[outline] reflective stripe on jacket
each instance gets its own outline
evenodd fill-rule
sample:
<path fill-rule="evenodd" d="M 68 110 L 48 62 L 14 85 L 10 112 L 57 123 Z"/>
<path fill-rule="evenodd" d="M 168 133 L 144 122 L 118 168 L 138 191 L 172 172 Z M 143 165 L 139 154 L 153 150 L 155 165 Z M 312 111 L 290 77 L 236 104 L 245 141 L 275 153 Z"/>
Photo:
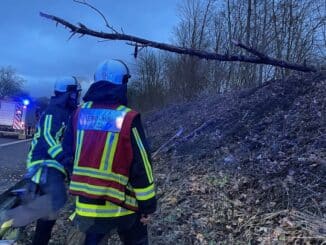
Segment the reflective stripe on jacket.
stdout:
<path fill-rule="evenodd" d="M 86 203 L 76 200 L 76 213 L 81 216 L 96 217 L 116 217 L 130 214 L 143 208 L 142 203 L 151 202 L 155 201 L 155 204 L 145 205 L 149 212 L 154 212 L 156 204 L 152 170 L 147 150 L 143 143 L 137 128 L 133 126 L 135 119 L 139 117 L 138 113 L 124 106 L 111 106 L 95 104 L 91 102 L 86 102 L 75 114 L 73 122 L 73 127 L 75 138 L 75 162 L 70 187 L 70 192 L 75 195 L 93 200 L 106 200 L 105 205 L 99 205 Z M 133 181 L 134 178 L 138 178 L 136 182 Z"/>
<path fill-rule="evenodd" d="M 59 163 L 64 159 L 64 155 L 61 143 L 63 135 L 71 113 L 73 112 L 66 107 L 64 98 L 58 97 L 52 97 L 49 106 L 41 117 L 39 122 L 37 126 L 37 129 L 31 144 L 27 159 L 27 172 L 26 177 L 31 178 L 34 182 L 39 183 L 41 178 L 42 172 L 42 167 L 52 167 L 57 169 L 63 173 L 66 174 L 64 167 Z"/>

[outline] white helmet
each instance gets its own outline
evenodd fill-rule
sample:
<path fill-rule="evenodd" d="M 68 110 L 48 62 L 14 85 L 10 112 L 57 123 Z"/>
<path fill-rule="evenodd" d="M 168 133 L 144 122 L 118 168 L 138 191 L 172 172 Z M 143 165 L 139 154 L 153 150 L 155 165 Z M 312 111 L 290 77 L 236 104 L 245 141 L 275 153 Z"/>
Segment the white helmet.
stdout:
<path fill-rule="evenodd" d="M 77 92 L 81 91 L 81 86 L 76 77 L 72 76 L 70 77 L 63 77 L 59 79 L 56 80 L 55 85 L 54 91 L 63 93 L 68 92 Z"/>
<path fill-rule="evenodd" d="M 97 69 L 94 75 L 94 83 L 101 81 L 104 81 L 109 82 L 113 84 L 118 85 L 126 84 L 131 76 L 130 76 L 128 67 L 127 66 L 123 61 L 119 60 L 113 60 L 115 59 L 111 60 L 107 60 L 100 64 Z"/>

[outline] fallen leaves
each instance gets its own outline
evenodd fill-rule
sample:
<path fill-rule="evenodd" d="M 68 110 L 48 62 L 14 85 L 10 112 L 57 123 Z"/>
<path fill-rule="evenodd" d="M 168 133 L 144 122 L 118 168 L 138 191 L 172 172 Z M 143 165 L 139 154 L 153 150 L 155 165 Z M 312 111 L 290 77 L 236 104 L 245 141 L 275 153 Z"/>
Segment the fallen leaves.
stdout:
<path fill-rule="evenodd" d="M 176 141 L 168 152 L 160 155 L 154 163 L 154 172 L 159 200 L 157 212 L 153 216 L 153 223 L 149 226 L 152 244 L 158 245 L 169 244 L 278 244 L 282 243 L 315 244 L 324 242 L 326 235 L 325 221 L 326 213 L 326 151 L 326 77 L 319 75 L 308 75 L 304 77 L 293 76 L 285 80 L 270 81 L 254 92 L 243 96 L 236 92 L 203 99 L 186 104 L 173 105 L 165 109 L 146 115 L 145 123 L 153 146 L 157 148 L 173 136 L 173 129 L 184 126 L 184 134 L 193 136 L 187 141 Z M 64 237 L 61 232 L 66 228 L 60 223 L 53 238 L 57 241 Z M 204 128 L 192 135 L 192 132 L 207 121 L 211 122 Z M 114 237 L 113 242 L 118 242 Z"/>

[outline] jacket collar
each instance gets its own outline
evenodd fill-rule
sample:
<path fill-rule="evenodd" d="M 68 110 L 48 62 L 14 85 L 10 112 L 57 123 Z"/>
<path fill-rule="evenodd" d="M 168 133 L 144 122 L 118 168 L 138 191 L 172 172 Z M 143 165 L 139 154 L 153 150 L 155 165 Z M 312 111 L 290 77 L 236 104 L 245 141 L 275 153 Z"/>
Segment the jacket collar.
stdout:
<path fill-rule="evenodd" d="M 103 81 L 93 83 L 90 87 L 83 98 L 84 102 L 92 101 L 96 103 L 115 104 L 121 104 L 126 106 L 127 104 L 127 86 L 126 84 L 122 85 L 117 85 Z"/>

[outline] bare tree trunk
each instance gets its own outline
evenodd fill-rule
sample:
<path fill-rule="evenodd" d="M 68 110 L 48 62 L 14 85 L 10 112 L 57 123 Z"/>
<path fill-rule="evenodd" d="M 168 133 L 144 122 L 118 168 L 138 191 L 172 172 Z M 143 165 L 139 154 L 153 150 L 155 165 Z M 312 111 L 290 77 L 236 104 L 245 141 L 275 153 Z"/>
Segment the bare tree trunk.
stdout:
<path fill-rule="evenodd" d="M 246 29 L 246 45 L 249 46 L 250 46 L 251 29 L 251 23 L 252 7 L 252 0 L 248 0 L 247 4 L 248 4 L 247 8 L 247 12 Z"/>
<path fill-rule="evenodd" d="M 252 7 L 252 0 L 247 0 L 247 9 L 246 28 L 246 44 L 247 46 L 251 46 L 250 41 L 251 43 L 251 25 Z M 251 71 L 250 66 L 249 64 L 245 64 L 242 70 L 244 83 L 246 87 L 250 87 L 252 84 L 250 83 L 254 82 L 250 77 Z"/>
<path fill-rule="evenodd" d="M 269 0 L 264 0 L 264 9 L 263 14 L 264 12 L 263 23 L 263 27 L 262 34 L 261 39 L 262 37 L 262 44 L 261 49 L 264 53 L 265 52 L 267 44 L 267 37 L 266 33 L 267 25 L 268 7 L 268 5 L 267 1 Z M 259 71 L 259 84 L 262 84 L 263 82 L 263 77 L 264 67 L 261 65 L 260 64 Z"/>
<path fill-rule="evenodd" d="M 229 44 L 227 48 L 227 53 L 232 52 L 232 28 L 231 13 L 231 9 L 230 0 L 227 0 L 227 11 L 228 29 L 228 38 Z M 229 83 L 232 79 L 232 75 L 233 65 L 231 64 L 229 65 L 228 76 L 228 81 Z"/>

